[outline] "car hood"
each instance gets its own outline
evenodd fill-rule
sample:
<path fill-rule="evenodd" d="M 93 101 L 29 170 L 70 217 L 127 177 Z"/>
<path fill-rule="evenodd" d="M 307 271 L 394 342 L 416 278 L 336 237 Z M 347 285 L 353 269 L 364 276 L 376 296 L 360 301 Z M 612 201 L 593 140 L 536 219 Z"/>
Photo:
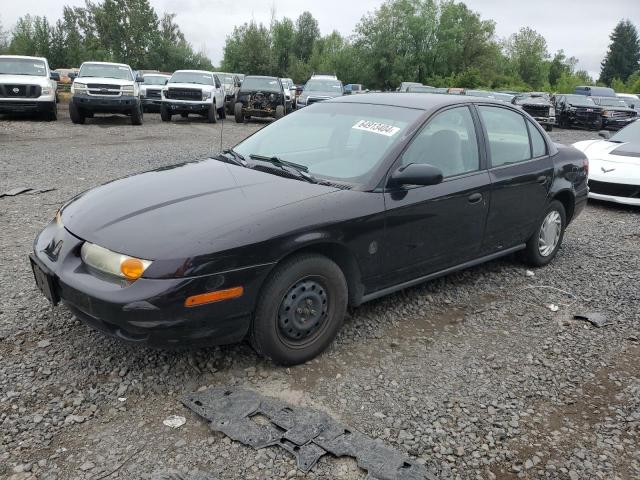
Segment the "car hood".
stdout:
<path fill-rule="evenodd" d="M 163 168 L 117 180 L 83 193 L 62 208 L 62 220 L 67 230 L 78 237 L 117 252 L 150 260 L 184 258 L 218 252 L 262 240 L 268 229 L 260 228 L 284 213 L 279 209 L 294 204 L 298 206 L 310 199 L 335 192 L 337 188 L 308 183 L 225 163 L 212 158 Z M 295 209 L 308 215 L 305 207 Z"/>
<path fill-rule="evenodd" d="M 343 95 L 341 92 L 329 91 L 320 91 L 306 92 L 302 91 L 301 97 L 308 98 L 306 97 L 311 97 L 332 98 L 339 97 Z"/>
<path fill-rule="evenodd" d="M 12 75 L 0 74 L 0 83 L 5 84 L 16 84 L 20 85 L 25 84 L 45 86 L 49 86 L 49 81 L 48 77 L 43 76 L 29 75 Z"/>
<path fill-rule="evenodd" d="M 615 163 L 623 163 L 633 165 L 640 166 L 640 140 L 632 142 L 620 143 L 612 142 L 604 140 L 593 140 L 589 141 L 582 141 L 573 145 L 586 154 L 590 161 L 604 160 Z M 637 175 L 640 176 L 640 171 Z"/>
<path fill-rule="evenodd" d="M 198 84 L 190 83 L 167 83 L 164 87 L 171 88 L 178 88 L 195 89 L 199 89 L 207 91 L 214 89 L 216 87 L 213 85 Z"/>
<path fill-rule="evenodd" d="M 86 84 L 101 84 L 119 86 L 132 86 L 136 83 L 131 80 L 127 80 L 111 78 L 103 77 L 77 77 L 74 81 Z"/>

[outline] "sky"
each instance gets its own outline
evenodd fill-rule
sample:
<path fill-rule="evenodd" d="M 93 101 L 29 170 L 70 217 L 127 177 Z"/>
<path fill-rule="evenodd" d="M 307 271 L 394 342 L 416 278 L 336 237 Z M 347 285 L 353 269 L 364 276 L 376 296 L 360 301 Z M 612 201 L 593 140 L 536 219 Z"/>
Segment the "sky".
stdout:
<path fill-rule="evenodd" d="M 480 13 L 483 19 L 493 19 L 496 23 L 496 33 L 499 38 L 507 37 L 524 26 L 532 27 L 546 38 L 550 54 L 562 48 L 568 56 L 576 56 L 579 60 L 578 68 L 586 70 L 595 78 L 599 77 L 600 63 L 607 51 L 610 33 L 621 18 L 628 18 L 640 28 L 640 0 L 464 0 L 468 7 Z M 325 35 L 335 29 L 345 36 L 351 34 L 358 22 L 365 13 L 375 10 L 384 1 L 380 0 L 359 0 L 355 1 L 333 0 L 149 0 L 160 16 L 164 12 L 177 13 L 176 21 L 196 50 L 204 50 L 216 66 L 220 63 L 226 36 L 232 32 L 234 26 L 253 19 L 257 22 L 269 23 L 273 9 L 277 18 L 288 17 L 294 19 L 305 10 L 309 10 L 318 21 L 321 32 Z M 62 15 L 62 5 L 83 5 L 85 0 L 23 0 L 16 2 L 5 1 L 0 13 L 0 21 L 5 29 L 10 28 L 19 17 L 29 13 L 33 15 L 45 15 L 53 22 Z"/>

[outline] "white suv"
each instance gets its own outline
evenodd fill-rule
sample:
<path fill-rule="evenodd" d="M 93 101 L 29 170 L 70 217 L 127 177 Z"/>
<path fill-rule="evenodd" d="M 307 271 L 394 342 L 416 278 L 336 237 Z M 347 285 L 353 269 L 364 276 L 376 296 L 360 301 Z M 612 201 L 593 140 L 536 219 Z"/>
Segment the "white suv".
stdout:
<path fill-rule="evenodd" d="M 80 70 L 71 87 L 72 98 L 69 107 L 69 111 L 72 122 L 78 124 L 84 124 L 86 118 L 92 118 L 95 113 L 120 113 L 130 116 L 132 125 L 141 125 L 143 121 L 143 114 L 139 83 L 142 82 L 142 78 L 135 76 L 130 66 L 125 64 L 102 62 L 86 62 L 81 65 Z"/>
<path fill-rule="evenodd" d="M 172 115 L 179 114 L 186 118 L 190 112 L 205 116 L 209 123 L 216 123 L 218 118 L 225 119 L 225 90 L 218 76 L 212 72 L 196 70 L 178 70 L 172 75 L 167 84 L 162 90 L 161 120 L 167 122 L 171 120 Z"/>
<path fill-rule="evenodd" d="M 47 59 L 39 57 L 0 55 L 0 113 L 37 112 L 43 113 L 48 120 L 57 120 L 57 102 L 56 98 L 57 82 L 52 79 Z"/>

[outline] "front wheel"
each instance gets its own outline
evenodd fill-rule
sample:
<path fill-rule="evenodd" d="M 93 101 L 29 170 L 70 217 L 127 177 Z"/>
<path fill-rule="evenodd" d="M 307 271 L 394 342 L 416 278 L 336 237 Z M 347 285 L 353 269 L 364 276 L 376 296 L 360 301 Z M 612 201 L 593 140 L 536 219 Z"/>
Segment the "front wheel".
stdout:
<path fill-rule="evenodd" d="M 45 117 L 47 121 L 56 121 L 58 117 L 57 101 L 53 103 L 53 104 L 49 110 L 46 114 Z"/>
<path fill-rule="evenodd" d="M 522 253 L 522 257 L 525 262 L 536 267 L 541 267 L 546 265 L 551 262 L 556 255 L 561 245 L 566 227 L 566 212 L 562 203 L 554 199 L 548 206 L 535 232 L 528 241 L 525 249 Z"/>
<path fill-rule="evenodd" d="M 552 132 L 553 128 L 554 127 L 550 124 L 548 124 L 545 126 L 545 130 L 548 132 Z"/>
<path fill-rule="evenodd" d="M 329 346 L 342 326 L 347 305 L 348 292 L 346 280 L 342 271 L 334 262 L 323 256 L 310 254 L 295 256 L 279 265 L 266 282 L 261 292 L 256 309 L 250 333 L 251 344 L 258 353 L 281 365 L 294 365 L 303 363 L 317 356 Z"/>
<path fill-rule="evenodd" d="M 214 102 L 209 108 L 207 111 L 207 119 L 208 123 L 217 123 L 217 110 L 216 105 Z"/>
<path fill-rule="evenodd" d="M 142 106 L 138 106 L 134 107 L 131 112 L 131 124 L 134 125 L 142 125 L 143 123 L 143 113 Z"/>
<path fill-rule="evenodd" d="M 275 118 L 278 119 L 282 118 L 285 114 L 285 108 L 283 105 L 279 105 L 276 107 L 275 114 Z"/>
<path fill-rule="evenodd" d="M 84 124 L 85 122 L 85 116 L 81 110 L 79 109 L 75 103 L 71 102 L 69 105 L 69 111 L 70 117 L 73 123 L 76 124 Z"/>
<path fill-rule="evenodd" d="M 161 115 L 161 119 L 163 122 L 167 122 L 171 121 L 172 115 L 169 111 L 168 107 L 166 105 L 162 105 L 160 115 Z"/>
<path fill-rule="evenodd" d="M 242 103 L 239 102 L 235 104 L 234 109 L 234 114 L 236 123 L 244 123 L 244 116 L 242 112 Z"/>

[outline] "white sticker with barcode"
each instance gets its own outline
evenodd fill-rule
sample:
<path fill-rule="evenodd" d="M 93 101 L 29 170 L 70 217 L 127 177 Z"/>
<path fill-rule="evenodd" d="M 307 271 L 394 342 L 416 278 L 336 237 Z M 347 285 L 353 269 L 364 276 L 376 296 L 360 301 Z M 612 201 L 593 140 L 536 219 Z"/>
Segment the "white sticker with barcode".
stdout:
<path fill-rule="evenodd" d="M 361 120 L 356 123 L 352 128 L 354 129 L 366 131 L 390 137 L 394 135 L 400 131 L 400 128 L 378 122 L 374 122 L 365 120 Z"/>

